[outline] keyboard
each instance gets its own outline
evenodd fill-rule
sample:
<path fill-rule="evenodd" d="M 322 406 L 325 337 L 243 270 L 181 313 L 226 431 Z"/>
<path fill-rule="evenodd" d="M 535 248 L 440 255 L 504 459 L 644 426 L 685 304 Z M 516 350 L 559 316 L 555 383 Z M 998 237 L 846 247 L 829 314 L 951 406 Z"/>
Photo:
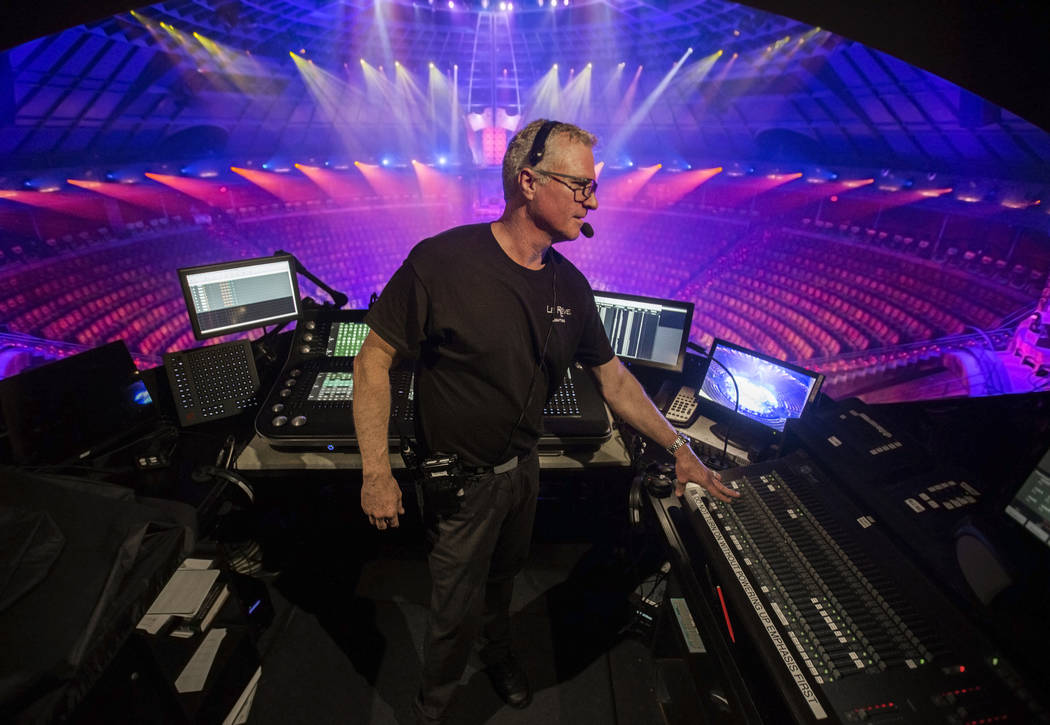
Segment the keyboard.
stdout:
<path fill-rule="evenodd" d="M 260 383 L 250 342 L 246 340 L 238 340 L 164 355 L 163 360 L 181 425 L 186 426 L 236 415 L 259 404 L 256 397 Z"/>
<path fill-rule="evenodd" d="M 554 394 L 546 404 L 543 410 L 544 417 L 580 417 L 581 412 L 571 370 L 571 368 L 566 371 L 566 375 Z"/>

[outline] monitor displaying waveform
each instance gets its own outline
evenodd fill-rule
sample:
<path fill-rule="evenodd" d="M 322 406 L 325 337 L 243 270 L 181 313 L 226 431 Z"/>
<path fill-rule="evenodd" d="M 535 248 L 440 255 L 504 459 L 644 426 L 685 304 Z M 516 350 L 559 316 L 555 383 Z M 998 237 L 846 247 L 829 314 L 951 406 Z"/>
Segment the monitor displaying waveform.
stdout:
<path fill-rule="evenodd" d="M 599 316 L 614 352 L 621 360 L 643 366 L 677 372 L 682 372 L 694 309 L 694 303 L 604 291 L 593 293 Z"/>

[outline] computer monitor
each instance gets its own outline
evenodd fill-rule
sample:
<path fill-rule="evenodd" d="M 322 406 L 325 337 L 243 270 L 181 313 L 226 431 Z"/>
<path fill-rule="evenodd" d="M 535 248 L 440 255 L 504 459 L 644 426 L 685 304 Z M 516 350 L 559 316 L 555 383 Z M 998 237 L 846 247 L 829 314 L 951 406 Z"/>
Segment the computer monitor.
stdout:
<path fill-rule="evenodd" d="M 97 452 L 106 450 L 115 442 L 137 434 L 157 423 L 158 415 L 152 398 L 123 341 L 119 340 L 37 367 L 0 381 L 0 426 L 7 433 L 0 437 L 0 461 L 26 465 L 61 463 L 89 458 Z"/>
<path fill-rule="evenodd" d="M 594 297 L 600 318 L 608 336 L 614 352 L 621 360 L 639 365 L 678 372 L 682 372 L 694 308 L 694 303 L 610 292 L 595 292 Z"/>
<path fill-rule="evenodd" d="M 1006 508 L 1006 513 L 1017 522 L 1030 534 L 1045 545 L 1050 546 L 1050 449 L 1043 456 Z"/>
<path fill-rule="evenodd" d="M 190 320 L 195 337 L 200 340 L 240 331 L 284 323 L 299 318 L 300 302 L 294 257 L 277 255 L 273 256 L 178 269 L 178 273 Z"/>
<path fill-rule="evenodd" d="M 720 339 L 715 339 L 711 348 L 709 363 L 698 395 L 719 407 L 738 414 L 774 432 L 783 432 L 787 420 L 801 417 L 806 407 L 815 400 L 823 380 L 823 375 Z"/>

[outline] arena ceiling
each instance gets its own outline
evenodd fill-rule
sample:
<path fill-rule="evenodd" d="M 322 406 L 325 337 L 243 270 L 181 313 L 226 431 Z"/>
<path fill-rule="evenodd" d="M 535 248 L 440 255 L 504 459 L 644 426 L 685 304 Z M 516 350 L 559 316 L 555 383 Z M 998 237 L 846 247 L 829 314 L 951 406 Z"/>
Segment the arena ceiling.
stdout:
<path fill-rule="evenodd" d="M 877 8 L 848 8 L 846 3 L 755 0 L 748 5 L 714 0 L 523 0 L 511 11 L 500 11 L 498 0 L 382 0 L 173 0 L 146 7 L 128 0 L 49 0 L 38 13 L 1 17 L 0 52 L 0 175 L 26 169 L 122 164 L 198 156 L 357 156 L 389 147 L 406 155 L 445 152 L 461 131 L 456 120 L 427 110 L 424 90 L 430 63 L 450 81 L 462 111 L 498 106 L 527 116 L 546 112 L 591 127 L 608 143 L 609 161 L 719 163 L 732 159 L 772 163 L 891 168 L 1042 182 L 1050 159 L 1050 111 L 1044 102 L 1046 11 L 1016 0 L 993 3 L 963 0 L 922 3 L 884 2 Z M 390 100 L 403 70 L 417 102 Z M 560 95 L 553 101 L 540 91 L 554 64 Z M 388 79 L 382 89 L 368 79 L 377 71 Z M 577 87 L 586 70 L 586 95 Z"/>

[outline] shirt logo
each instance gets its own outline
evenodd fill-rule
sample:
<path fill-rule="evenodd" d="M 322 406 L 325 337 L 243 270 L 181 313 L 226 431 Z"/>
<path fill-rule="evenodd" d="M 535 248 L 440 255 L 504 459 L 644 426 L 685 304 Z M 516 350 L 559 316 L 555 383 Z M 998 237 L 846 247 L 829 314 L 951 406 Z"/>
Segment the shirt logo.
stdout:
<path fill-rule="evenodd" d="M 566 323 L 566 318 L 572 315 L 572 309 L 567 307 L 547 305 L 547 314 L 554 316 L 553 322 L 558 323 Z"/>

